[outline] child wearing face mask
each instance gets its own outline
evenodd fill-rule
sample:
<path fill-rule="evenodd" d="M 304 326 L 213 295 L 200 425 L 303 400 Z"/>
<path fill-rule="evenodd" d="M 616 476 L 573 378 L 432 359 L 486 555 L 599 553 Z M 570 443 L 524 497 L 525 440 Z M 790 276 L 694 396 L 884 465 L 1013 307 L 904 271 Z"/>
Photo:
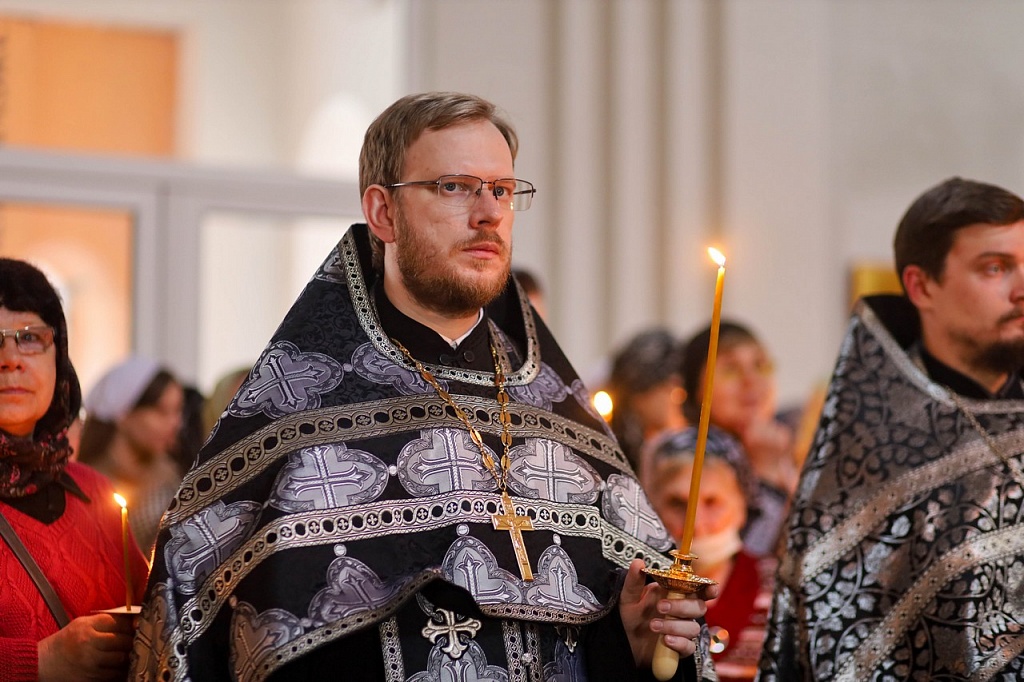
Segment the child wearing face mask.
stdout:
<path fill-rule="evenodd" d="M 720 680 L 727 682 L 749 681 L 754 679 L 764 636 L 764 630 L 777 562 L 772 555 L 758 557 L 745 549 L 740 535 L 747 521 L 747 504 L 737 471 L 722 457 L 711 454 L 705 460 L 702 472 L 690 553 L 696 556 L 692 566 L 697 574 L 714 580 L 721 585 L 721 597 L 709 602 L 705 617 L 711 634 L 711 651 Z M 694 461 L 692 451 L 655 461 L 649 498 L 671 535 L 679 541 L 683 533 Z"/>

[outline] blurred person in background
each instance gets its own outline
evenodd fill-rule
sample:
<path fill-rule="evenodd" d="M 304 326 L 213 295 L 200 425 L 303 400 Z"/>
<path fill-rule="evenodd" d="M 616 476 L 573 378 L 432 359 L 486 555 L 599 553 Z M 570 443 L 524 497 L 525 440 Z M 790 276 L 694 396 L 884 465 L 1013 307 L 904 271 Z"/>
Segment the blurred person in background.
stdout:
<path fill-rule="evenodd" d="M 189 385 L 183 387 L 183 403 L 181 424 L 175 444 L 171 453 L 171 457 L 176 467 L 179 478 L 185 474 L 191 466 L 209 432 L 204 426 L 204 410 L 206 398 L 196 387 Z"/>
<path fill-rule="evenodd" d="M 680 373 L 681 349 L 677 339 L 667 330 L 658 328 L 644 331 L 632 337 L 613 358 L 607 389 L 614 403 L 610 424 L 619 443 L 640 479 L 645 480 L 641 452 L 644 444 L 662 432 L 681 429 L 686 425 L 681 409 L 684 395 Z"/>
<path fill-rule="evenodd" d="M 794 457 L 794 435 L 791 428 L 776 418 L 776 388 L 773 362 L 764 346 L 748 328 L 735 322 L 721 321 L 719 340 L 710 409 L 710 424 L 735 438 L 742 447 L 743 461 L 733 464 L 747 469 L 757 483 L 753 498 L 749 500 L 752 516 L 745 539 L 748 549 L 759 555 L 774 551 L 784 522 L 787 508 L 799 474 Z M 704 391 L 704 381 L 710 335 L 709 327 L 690 338 L 683 355 L 682 372 L 686 395 L 682 412 L 690 423 L 698 424 Z"/>
<path fill-rule="evenodd" d="M 697 557 L 692 565 L 697 574 L 717 581 L 721 587 L 721 596 L 709 602 L 705 618 L 711 634 L 711 651 L 720 682 L 748 682 L 754 679 L 761 651 L 777 562 L 772 555 L 758 557 L 746 550 L 740 536 L 747 519 L 746 497 L 737 471 L 719 452 L 719 446 L 730 447 L 726 440 L 709 441 L 701 477 L 690 552 Z M 689 499 L 694 460 L 693 454 L 656 460 L 653 465 L 649 495 L 651 503 L 677 542 L 682 538 Z M 695 434 L 696 427 L 686 430 Z"/>
<path fill-rule="evenodd" d="M 42 272 L 24 261 L 2 258 L 0 262 L 0 680 L 124 680 L 133 629 L 131 619 L 95 612 L 126 604 L 125 567 L 119 509 L 110 485 L 102 476 L 71 459 L 68 428 L 78 414 L 82 398 L 78 378 L 68 355 L 67 327 L 59 296 Z M 144 558 L 131 541 L 127 554 L 135 600 L 141 596 L 147 570 Z"/>
<path fill-rule="evenodd" d="M 107 476 L 131 505 L 130 523 L 140 547 L 147 552 L 154 544 L 161 516 L 176 492 L 181 476 L 171 454 L 176 449 L 183 418 L 184 389 L 171 372 L 152 359 L 134 356 L 114 366 L 103 375 L 85 399 L 86 418 L 81 435 L 78 459 Z"/>
<path fill-rule="evenodd" d="M 547 314 L 546 305 L 546 301 L 543 289 L 538 279 L 531 271 L 521 268 L 516 268 L 512 270 L 512 274 L 522 287 L 530 302 L 541 318 L 546 318 Z"/>
<path fill-rule="evenodd" d="M 222 375 L 215 384 L 213 389 L 205 399 L 202 409 L 202 418 L 204 438 L 208 437 L 216 424 L 249 374 L 251 364 L 231 370 Z"/>

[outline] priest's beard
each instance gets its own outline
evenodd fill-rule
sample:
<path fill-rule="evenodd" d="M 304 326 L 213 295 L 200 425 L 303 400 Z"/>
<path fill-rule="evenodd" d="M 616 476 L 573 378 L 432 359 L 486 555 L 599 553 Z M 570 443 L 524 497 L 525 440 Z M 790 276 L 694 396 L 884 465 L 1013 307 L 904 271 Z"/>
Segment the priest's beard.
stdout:
<path fill-rule="evenodd" d="M 400 207 L 396 212 L 395 242 L 397 249 L 397 260 L 400 276 L 406 289 L 419 304 L 440 314 L 451 315 L 465 315 L 475 312 L 495 299 L 505 287 L 510 274 L 511 261 L 508 247 L 495 232 L 482 231 L 474 238 L 461 243 L 449 245 L 451 250 L 457 250 L 472 244 L 491 242 L 499 245 L 504 262 L 501 270 L 489 279 L 463 277 L 458 269 L 450 263 L 447 252 L 443 252 L 410 228 Z"/>
<path fill-rule="evenodd" d="M 978 367 L 999 373 L 1012 373 L 1024 368 L 1024 338 L 1011 341 L 999 341 L 978 349 L 973 364 Z"/>

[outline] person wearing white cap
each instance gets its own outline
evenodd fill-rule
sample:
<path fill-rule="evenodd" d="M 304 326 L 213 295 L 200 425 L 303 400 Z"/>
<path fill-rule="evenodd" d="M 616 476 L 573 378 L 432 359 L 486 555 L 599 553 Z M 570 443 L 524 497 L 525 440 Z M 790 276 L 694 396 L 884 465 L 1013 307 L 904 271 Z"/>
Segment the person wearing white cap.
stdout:
<path fill-rule="evenodd" d="M 131 510 L 129 517 L 133 532 L 142 550 L 147 552 L 155 541 L 160 519 L 181 480 L 169 454 L 175 446 L 181 424 L 184 396 L 182 387 L 173 374 L 153 359 L 134 355 L 115 366 L 102 376 L 84 400 L 86 418 L 82 431 L 78 459 L 106 475 L 128 500 Z"/>

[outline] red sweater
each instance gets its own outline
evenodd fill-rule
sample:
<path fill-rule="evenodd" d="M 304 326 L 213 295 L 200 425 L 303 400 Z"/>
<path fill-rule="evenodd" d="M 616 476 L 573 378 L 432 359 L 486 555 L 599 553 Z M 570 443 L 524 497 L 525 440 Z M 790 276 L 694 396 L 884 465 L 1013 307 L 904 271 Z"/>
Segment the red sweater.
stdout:
<path fill-rule="evenodd" d="M 66 470 L 92 502 L 88 504 L 65 491 L 66 507 L 62 516 L 52 524 L 46 525 L 0 502 L 0 511 L 9 522 L 50 582 L 71 618 L 88 615 L 95 610 L 123 606 L 125 601 L 124 566 L 121 531 L 120 508 L 113 498 L 113 490 L 106 479 L 86 466 L 71 462 Z M 57 625 L 41 594 L 6 542 L 0 540 L 0 682 L 16 682 L 38 679 L 37 642 L 57 631 Z M 148 567 L 133 539 L 130 543 L 134 603 L 138 603 L 144 591 Z"/>
<path fill-rule="evenodd" d="M 722 587 L 720 596 L 709 604 L 705 617 L 713 638 L 723 636 L 718 630 L 725 629 L 726 648 L 717 651 L 714 641 L 712 645 L 712 655 L 719 678 L 723 682 L 748 682 L 755 678 L 760 655 L 765 635 L 765 625 L 774 585 L 774 578 L 777 562 L 773 556 L 757 557 L 742 550 L 736 555 L 732 571 Z"/>

